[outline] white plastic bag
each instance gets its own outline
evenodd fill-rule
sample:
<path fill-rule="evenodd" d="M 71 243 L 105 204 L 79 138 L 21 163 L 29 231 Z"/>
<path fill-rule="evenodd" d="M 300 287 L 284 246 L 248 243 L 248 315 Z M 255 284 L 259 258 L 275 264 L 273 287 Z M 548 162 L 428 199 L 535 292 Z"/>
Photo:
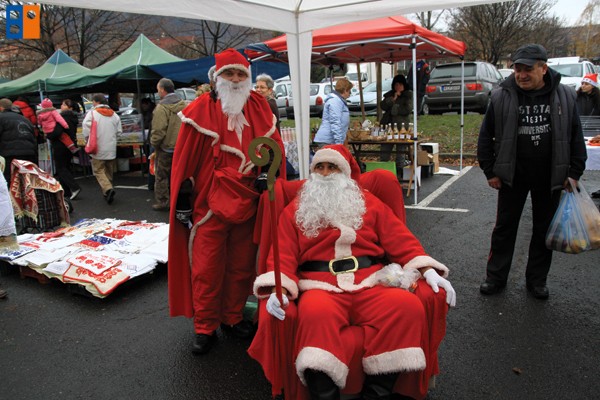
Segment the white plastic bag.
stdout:
<path fill-rule="evenodd" d="M 580 181 L 576 187 L 573 180 L 569 179 L 572 191 L 563 191 L 558 208 L 553 218 L 546 236 L 546 245 L 549 249 L 562 252 L 574 254 L 593 249 L 600 249 L 600 213 Z"/>

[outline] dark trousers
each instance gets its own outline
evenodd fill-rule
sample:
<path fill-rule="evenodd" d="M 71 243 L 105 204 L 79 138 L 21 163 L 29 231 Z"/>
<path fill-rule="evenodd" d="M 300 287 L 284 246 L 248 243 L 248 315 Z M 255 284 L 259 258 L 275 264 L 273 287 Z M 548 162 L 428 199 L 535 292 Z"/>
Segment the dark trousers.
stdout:
<path fill-rule="evenodd" d="M 55 174 L 57 179 L 63 188 L 65 197 L 70 197 L 73 191 L 80 189 L 79 185 L 76 181 L 71 172 L 71 163 L 73 155 L 69 149 L 64 144 L 54 141 L 52 144 L 54 158 Z"/>
<path fill-rule="evenodd" d="M 498 199 L 496 224 L 493 231 L 491 241 L 491 248 L 487 265 L 487 276 L 486 281 L 503 285 L 506 283 L 510 269 L 513 256 L 519 223 L 527 196 L 531 193 L 533 233 L 530 240 L 528 261 L 526 267 L 526 282 L 534 286 L 545 285 L 552 258 L 552 251 L 546 248 L 545 237 L 559 202 L 561 191 L 550 191 L 549 179 L 541 177 L 529 179 L 525 178 L 516 179 L 512 188 L 504 184 L 499 191 Z"/>

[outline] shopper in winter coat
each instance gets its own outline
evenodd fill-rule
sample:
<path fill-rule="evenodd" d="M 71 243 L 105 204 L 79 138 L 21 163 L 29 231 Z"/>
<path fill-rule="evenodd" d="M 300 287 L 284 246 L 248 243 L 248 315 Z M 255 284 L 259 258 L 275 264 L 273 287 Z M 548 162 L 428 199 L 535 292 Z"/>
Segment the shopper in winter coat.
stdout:
<path fill-rule="evenodd" d="M 51 141 L 55 168 L 55 175 L 63 188 L 66 199 L 73 200 L 77 197 L 81 190 L 80 186 L 74 178 L 70 168 L 73 155 L 68 147 L 61 138 L 62 135 L 67 135 L 69 139 L 72 143 L 76 143 L 77 139 L 76 136 L 78 124 L 78 117 L 73 111 L 73 101 L 69 99 L 64 99 L 61 105 L 61 116 L 66 122 L 68 127 L 65 131 L 61 125 L 56 124 L 55 129 L 46 136 Z M 69 212 L 73 209 L 70 204 Z"/>
<path fill-rule="evenodd" d="M 321 147 L 328 144 L 342 144 L 345 142 L 349 124 L 349 112 L 346 101 L 350 94 L 353 85 L 348 79 L 340 79 L 336 82 L 335 89 L 325 99 L 322 122 L 313 141 Z"/>
<path fill-rule="evenodd" d="M 546 283 L 552 260 L 552 251 L 546 247 L 545 237 L 553 217 L 558 207 L 562 189 L 568 186 L 568 178 L 578 181 L 585 170 L 586 152 L 579 115 L 575 103 L 576 94 L 573 89 L 560 83 L 561 76 L 547 65 L 547 53 L 543 45 L 529 44 L 521 47 L 512 54 L 514 73 L 501 83 L 499 88 L 492 92 L 491 101 L 481 126 L 478 144 L 478 161 L 486 177 L 489 187 L 498 191 L 496 224 L 492 232 L 491 247 L 487 261 L 486 279 L 480 286 L 480 292 L 485 295 L 493 295 L 502 291 L 507 284 L 516 242 L 519 223 L 527 198 L 531 197 L 532 219 L 532 231 L 528 256 L 518 255 L 526 260 L 525 271 L 526 288 L 535 298 L 544 300 L 549 297 L 549 290 Z"/>
<path fill-rule="evenodd" d="M 593 74 L 586 74 L 582 81 L 581 86 L 577 92 L 577 105 L 580 116 L 600 116 L 600 85 L 598 82 L 598 73 Z"/>
<path fill-rule="evenodd" d="M 4 157 L 6 162 L 6 167 L 4 171 L 5 180 L 10 183 L 11 164 L 13 159 L 25 160 L 32 162 L 37 165 L 38 161 L 37 144 L 34 127 L 29 120 L 19 113 L 12 111 L 12 103 L 10 99 L 3 97 L 0 101 L 0 156 Z"/>
<path fill-rule="evenodd" d="M 41 102 L 41 110 L 38 111 L 38 121 L 44 133 L 48 135 L 54 132 L 56 126 L 59 125 L 63 127 L 63 132 L 69 129 L 69 126 L 59 112 L 54 108 L 51 100 L 47 98 Z M 58 138 L 69 150 L 73 154 L 79 151 L 74 141 L 72 140 L 67 133 L 62 133 Z"/>
<path fill-rule="evenodd" d="M 169 191 L 169 185 L 174 151 L 181 124 L 181 120 L 178 114 L 187 105 L 175 92 L 173 83 L 170 79 L 164 78 L 158 82 L 157 89 L 161 100 L 153 112 L 152 127 L 152 132 L 150 140 L 151 144 L 155 149 L 156 154 L 155 161 L 155 182 L 154 191 L 156 203 L 152 206 L 155 211 L 165 211 L 169 209 L 170 200 Z"/>
<path fill-rule="evenodd" d="M 97 94 L 92 97 L 93 107 L 87 114 L 84 119 L 82 125 L 82 130 L 86 143 L 89 139 L 92 125 L 92 119 L 97 123 L 97 141 L 98 149 L 96 153 L 90 155 L 93 172 L 100 186 L 105 199 L 108 204 L 112 204 L 115 194 L 112 183 L 117 164 L 116 158 L 117 138 L 123 134 L 122 125 L 119 116 L 108 106 L 104 94 Z"/>

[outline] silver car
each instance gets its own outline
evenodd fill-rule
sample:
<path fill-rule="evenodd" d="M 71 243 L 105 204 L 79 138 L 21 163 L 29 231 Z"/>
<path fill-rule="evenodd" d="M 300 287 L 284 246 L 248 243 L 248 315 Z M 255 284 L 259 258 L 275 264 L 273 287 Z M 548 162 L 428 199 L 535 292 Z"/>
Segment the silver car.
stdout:
<path fill-rule="evenodd" d="M 440 114 L 446 112 L 460 112 L 461 98 L 461 63 L 450 63 L 437 66 L 432 70 L 424 98 L 423 111 L 429 114 Z M 486 62 L 464 62 L 464 111 L 473 111 L 485 114 L 489 102 L 492 90 L 498 87 L 504 78 L 493 65 Z"/>
<path fill-rule="evenodd" d="M 363 89 L 363 98 L 365 113 L 368 116 L 377 115 L 377 89 L 376 82 L 372 82 Z M 362 115 L 360 104 L 360 94 L 352 95 L 346 100 L 349 110 L 351 116 L 358 116 Z M 392 78 L 382 80 L 382 98 L 383 100 L 383 95 L 391 89 Z"/>

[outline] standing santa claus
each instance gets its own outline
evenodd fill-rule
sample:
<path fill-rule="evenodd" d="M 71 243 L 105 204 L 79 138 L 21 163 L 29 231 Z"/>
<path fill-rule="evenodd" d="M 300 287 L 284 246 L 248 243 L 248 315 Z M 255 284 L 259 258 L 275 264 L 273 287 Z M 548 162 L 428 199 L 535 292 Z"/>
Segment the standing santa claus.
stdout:
<path fill-rule="evenodd" d="M 174 153 L 171 180 L 171 205 L 169 247 L 169 303 L 171 316 L 193 317 L 195 336 L 192 351 L 198 354 L 208 353 L 216 341 L 216 330 L 221 327 L 242 338 L 250 337 L 253 333 L 253 324 L 242 319 L 242 311 L 252 287 L 255 274 L 256 246 L 252 241 L 258 195 L 255 189 L 255 182 L 260 171 L 250 160 L 248 154 L 250 143 L 256 137 L 271 137 L 279 144 L 283 155 L 284 147 L 275 125 L 276 120 L 265 98 L 251 90 L 249 63 L 240 53 L 232 48 L 215 55 L 216 97 L 206 92 L 179 113 L 182 123 Z"/>
<path fill-rule="evenodd" d="M 273 254 L 269 256 L 266 273 L 259 276 L 253 285 L 256 296 L 267 300 L 266 310 L 273 316 L 282 320 L 286 317 L 285 303 L 298 299 L 295 365 L 298 376 L 308 389 L 311 399 L 339 399 L 341 389 L 345 388 L 354 351 L 340 340 L 341 331 L 351 325 L 360 326 L 364 333 L 362 366 L 366 375 L 362 399 L 389 399 L 400 374 L 426 369 L 423 337 L 428 328 L 425 311 L 419 298 L 405 289 L 422 276 L 436 293 L 442 287 L 446 292 L 446 302 L 453 307 L 455 303 L 455 291 L 445 277 L 449 271 L 445 266 L 428 256 L 419 242 L 392 210 L 371 193 L 362 189 L 358 183 L 360 172 L 357 163 L 344 145 L 329 145 L 318 151 L 311 162 L 311 177 L 302 187 L 296 199 L 285 208 L 279 220 L 280 262 L 284 295 L 282 307 L 274 292 Z M 414 390 L 407 393 L 414 397 Z"/>

